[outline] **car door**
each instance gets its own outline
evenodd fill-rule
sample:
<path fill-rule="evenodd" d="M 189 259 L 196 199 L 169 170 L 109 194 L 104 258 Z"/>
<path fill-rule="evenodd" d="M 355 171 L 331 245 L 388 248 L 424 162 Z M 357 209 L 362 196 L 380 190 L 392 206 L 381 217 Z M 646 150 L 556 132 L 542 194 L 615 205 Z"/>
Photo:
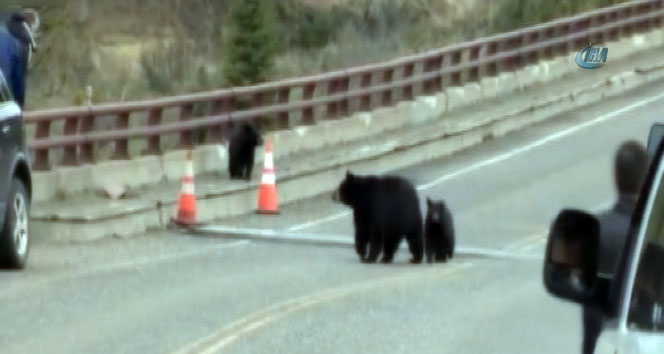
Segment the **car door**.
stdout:
<path fill-rule="evenodd" d="M 12 171 L 10 170 L 15 157 L 23 143 L 24 135 L 21 109 L 14 101 L 12 97 L 6 81 L 1 71 L 0 74 L 0 199 L 4 199 L 8 192 L 8 187 Z"/>
<path fill-rule="evenodd" d="M 618 316 L 606 324 L 603 332 L 598 341 L 596 353 L 617 354 L 645 354 L 664 353 L 664 140 L 661 140 L 653 156 L 651 168 L 644 185 L 632 223 L 632 230 L 625 246 L 625 253 L 617 271 L 621 274 L 617 278 L 616 284 L 619 301 Z"/>

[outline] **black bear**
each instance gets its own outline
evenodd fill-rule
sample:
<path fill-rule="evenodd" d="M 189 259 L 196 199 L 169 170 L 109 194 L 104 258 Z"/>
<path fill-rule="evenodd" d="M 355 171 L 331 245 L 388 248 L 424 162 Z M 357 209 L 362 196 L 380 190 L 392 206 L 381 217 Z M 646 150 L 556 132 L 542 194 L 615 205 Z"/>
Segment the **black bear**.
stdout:
<path fill-rule="evenodd" d="M 254 160 L 255 148 L 263 144 L 262 138 L 256 126 L 247 122 L 245 122 L 238 125 L 234 130 L 230 138 L 229 147 L 229 171 L 231 179 L 241 179 L 250 180 L 252 171 L 254 166 Z"/>
<path fill-rule="evenodd" d="M 352 208 L 355 227 L 355 242 L 356 250 L 362 262 L 375 263 L 382 250 L 383 255 L 381 262 L 390 263 L 404 236 L 407 240 L 412 257 L 411 263 L 421 263 L 424 251 L 423 245 L 422 218 L 418 196 L 412 184 L 403 178 L 395 176 L 376 176 L 372 175 L 360 176 L 347 172 L 345 180 L 341 182 L 332 199 L 338 201 Z"/>
<path fill-rule="evenodd" d="M 433 201 L 427 197 L 427 213 L 425 223 L 425 250 L 427 262 L 432 263 L 433 261 L 440 262 L 445 262 L 453 257 L 455 242 L 453 219 L 451 214 L 444 201 Z"/>

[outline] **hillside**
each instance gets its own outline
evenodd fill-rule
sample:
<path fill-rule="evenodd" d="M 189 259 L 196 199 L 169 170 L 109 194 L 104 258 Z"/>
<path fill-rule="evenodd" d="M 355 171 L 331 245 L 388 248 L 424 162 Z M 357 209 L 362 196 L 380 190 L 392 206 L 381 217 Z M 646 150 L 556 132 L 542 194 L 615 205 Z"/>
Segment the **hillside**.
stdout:
<path fill-rule="evenodd" d="M 28 98 L 30 108 L 82 104 L 86 85 L 93 88 L 95 102 L 130 100 L 223 87 L 227 85 L 223 72 L 224 62 L 224 39 L 228 30 L 230 8 L 236 0 L 123 0 L 117 1 L 63 0 L 58 1 L 32 0 L 23 3 L 40 11 L 42 23 L 39 35 L 40 50 L 33 59 Z M 323 71 L 364 63 L 380 61 L 396 56 L 425 50 L 586 8 L 618 2 L 614 0 L 590 0 L 579 6 L 577 1 L 477 0 L 280 0 L 274 2 L 279 49 L 272 75 L 273 79 Z"/>

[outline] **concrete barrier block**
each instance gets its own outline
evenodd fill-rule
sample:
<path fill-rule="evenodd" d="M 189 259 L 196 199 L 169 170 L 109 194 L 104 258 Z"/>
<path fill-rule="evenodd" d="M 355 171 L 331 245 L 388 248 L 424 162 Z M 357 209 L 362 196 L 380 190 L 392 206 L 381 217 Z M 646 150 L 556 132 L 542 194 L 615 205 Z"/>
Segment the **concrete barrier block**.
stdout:
<path fill-rule="evenodd" d="M 338 131 L 341 137 L 341 141 L 345 143 L 351 141 L 355 140 L 360 139 L 365 136 L 366 132 L 371 130 L 371 128 L 373 121 L 373 114 L 368 112 L 359 112 L 354 115 L 350 118 L 345 120 L 343 125 L 338 127 Z"/>
<path fill-rule="evenodd" d="M 447 112 L 451 112 L 455 110 L 460 107 L 462 107 L 467 100 L 465 97 L 466 91 L 461 87 L 449 87 L 445 91 L 447 98 Z"/>
<path fill-rule="evenodd" d="M 500 93 L 500 79 L 497 77 L 486 77 L 481 79 L 480 84 L 481 89 L 482 93 L 482 97 L 485 99 L 489 99 L 497 97 Z"/>
<path fill-rule="evenodd" d="M 576 63 L 576 59 L 577 51 L 573 52 L 561 57 L 561 67 L 563 74 L 561 77 L 572 75 L 578 74 L 582 70 L 586 70 L 579 67 Z"/>
<path fill-rule="evenodd" d="M 466 97 L 468 100 L 468 104 L 474 104 L 478 102 L 482 99 L 481 91 L 481 87 L 479 83 L 469 83 L 465 85 L 464 86 L 464 90 L 466 90 Z"/>
<path fill-rule="evenodd" d="M 394 128 L 400 128 L 409 124 L 414 120 L 418 120 L 413 116 L 417 113 L 414 111 L 419 104 L 415 101 L 403 101 L 398 103 L 398 104 L 394 106 L 396 115 L 396 119 L 398 123 Z"/>
<path fill-rule="evenodd" d="M 438 115 L 438 105 L 437 100 L 435 96 L 423 96 L 417 98 L 414 104 L 412 113 L 410 117 L 405 117 L 411 125 L 416 125 L 425 123 L 434 120 Z"/>
<path fill-rule="evenodd" d="M 429 121 L 433 121 L 438 119 L 445 113 L 446 109 L 446 98 L 442 96 L 442 100 L 438 95 L 433 95 L 435 96 L 428 96 L 431 100 L 427 102 L 432 106 L 432 116 L 427 120 Z"/>
<path fill-rule="evenodd" d="M 162 158 L 162 163 L 163 167 L 164 177 L 167 181 L 171 181 L 178 180 L 182 178 L 185 172 L 185 164 L 187 151 L 183 150 L 175 150 L 173 151 L 169 151 L 163 154 Z"/>
<path fill-rule="evenodd" d="M 275 158 L 285 157 L 298 152 L 299 139 L 295 135 L 294 131 L 290 130 L 286 130 L 277 132 L 271 134 L 273 141 L 274 147 L 279 146 L 279 150 L 278 154 L 275 150 Z"/>
<path fill-rule="evenodd" d="M 441 111 L 440 112 L 436 119 L 440 119 L 448 110 L 447 105 L 448 100 L 447 99 L 447 95 L 444 91 L 436 94 L 436 98 L 439 110 Z"/>
<path fill-rule="evenodd" d="M 540 63 L 541 71 L 543 77 L 541 81 L 546 82 L 555 80 L 560 78 L 567 74 L 569 68 L 564 62 L 563 58 L 558 57 L 551 60 L 547 60 Z"/>
<path fill-rule="evenodd" d="M 54 171 L 56 175 L 55 181 L 57 181 L 57 185 L 56 194 L 63 196 L 70 196 L 91 190 L 94 187 L 91 185 L 92 177 L 92 166 L 86 165 L 87 166 L 67 167 L 59 167 Z"/>
<path fill-rule="evenodd" d="M 138 159 L 109 161 L 97 164 L 91 169 L 92 187 L 95 191 L 110 185 L 121 185 L 133 188 L 139 187 L 151 183 L 155 183 L 161 181 L 163 175 L 161 165 L 160 158 L 156 156 L 146 156 Z"/>
<path fill-rule="evenodd" d="M 215 198 L 215 201 L 211 201 L 212 205 L 209 207 L 219 207 L 222 203 L 226 205 L 228 209 L 221 209 L 221 212 L 225 213 L 224 217 L 236 216 L 246 214 L 255 211 L 257 207 L 258 194 L 256 189 L 239 193 L 235 193 L 223 196 L 223 198 Z M 285 203 L 283 194 L 280 190 L 279 198 L 281 203 Z"/>
<path fill-rule="evenodd" d="M 638 86 L 642 83 L 642 79 L 640 75 L 632 71 L 624 73 L 623 73 L 617 76 L 620 78 L 620 83 L 622 86 L 623 90 L 630 90 Z"/>
<path fill-rule="evenodd" d="M 634 53 L 633 42 L 633 37 L 627 37 L 607 44 L 609 51 L 607 61 L 617 61 L 626 57 Z"/>
<path fill-rule="evenodd" d="M 322 145 L 321 141 L 315 134 L 316 130 L 315 128 L 326 122 L 322 122 L 314 126 L 303 126 L 297 127 L 293 129 L 297 138 L 298 152 L 305 151 L 309 151 L 317 149 L 318 147 Z"/>
<path fill-rule="evenodd" d="M 512 72 L 504 72 L 499 74 L 498 78 L 499 96 L 506 94 L 511 93 L 517 90 L 517 86 L 515 74 Z"/>
<path fill-rule="evenodd" d="M 462 148 L 467 148 L 475 145 L 482 142 L 484 133 L 480 130 L 477 131 L 473 131 L 463 135 L 461 144 Z"/>
<path fill-rule="evenodd" d="M 599 101 L 605 96 L 606 90 L 606 82 L 602 82 L 602 83 L 588 87 L 580 88 L 572 92 L 573 104 L 577 107 L 582 106 Z"/>
<path fill-rule="evenodd" d="M 445 90 L 447 97 L 447 111 L 450 112 L 455 110 L 461 107 L 467 106 L 473 104 L 477 102 L 481 99 L 481 87 L 479 83 L 470 83 L 460 87 L 452 87 Z"/>
<path fill-rule="evenodd" d="M 517 89 L 522 90 L 525 88 L 529 87 L 540 81 L 542 68 L 540 65 L 530 65 L 521 70 L 516 71 L 515 75 L 517 83 Z"/>
<path fill-rule="evenodd" d="M 94 220 L 90 222 L 44 221 L 40 220 L 33 220 L 31 226 L 33 232 L 39 240 L 46 243 L 63 242 L 88 242 L 110 237 L 114 237 L 125 238 L 130 236 L 143 234 L 149 230 L 163 228 L 159 214 L 156 209 L 143 211 L 130 215 L 126 215 L 119 219 L 114 219 Z"/>
<path fill-rule="evenodd" d="M 45 201 L 53 199 L 56 197 L 57 187 L 57 173 L 54 171 L 34 171 L 32 175 L 32 201 L 35 202 Z"/>
<path fill-rule="evenodd" d="M 655 47 L 664 45 L 664 30 L 659 29 L 661 30 L 652 31 L 649 35 L 650 35 L 649 41 L 650 40 L 652 46 L 656 46 Z"/>
<path fill-rule="evenodd" d="M 382 132 L 396 129 L 402 126 L 403 116 L 404 115 L 409 115 L 409 113 L 402 113 L 403 115 L 400 115 L 396 107 L 382 107 L 372 112 L 371 119 L 364 122 L 368 122 L 366 129 L 374 132 Z M 403 108 L 404 107 L 412 106 L 412 102 L 404 102 Z M 402 110 L 403 112 L 407 112 L 407 110 Z"/>
<path fill-rule="evenodd" d="M 194 150 L 193 155 L 194 168 L 197 174 L 200 173 L 217 173 L 221 174 L 227 172 L 228 158 L 228 151 L 226 145 L 207 145 L 205 146 L 200 146 Z"/>
<path fill-rule="evenodd" d="M 624 88 L 621 78 L 618 76 L 612 76 L 606 80 L 606 87 L 604 88 L 605 96 L 612 96 L 617 95 L 623 92 Z"/>
<path fill-rule="evenodd" d="M 639 51 L 645 49 L 650 48 L 652 44 L 648 41 L 649 37 L 650 36 L 646 33 L 642 33 L 644 34 L 637 34 L 632 36 L 632 47 L 635 51 Z"/>

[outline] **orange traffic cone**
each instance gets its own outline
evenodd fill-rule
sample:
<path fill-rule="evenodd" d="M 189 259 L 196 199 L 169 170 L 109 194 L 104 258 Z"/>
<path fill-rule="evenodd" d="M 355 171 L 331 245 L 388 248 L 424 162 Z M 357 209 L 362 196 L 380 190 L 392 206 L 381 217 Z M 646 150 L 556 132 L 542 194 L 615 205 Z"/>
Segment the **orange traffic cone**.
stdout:
<path fill-rule="evenodd" d="M 278 195 L 276 184 L 276 177 L 274 167 L 272 148 L 272 143 L 268 140 L 266 143 L 266 147 L 264 163 L 264 169 L 261 183 L 259 191 L 259 196 L 257 213 L 262 214 L 280 214 L 279 208 Z"/>
<path fill-rule="evenodd" d="M 178 226 L 191 227 L 196 225 L 197 214 L 194 176 L 194 172 L 192 158 L 192 153 L 190 150 L 187 154 L 187 158 L 185 168 L 185 174 L 182 181 L 182 187 L 178 202 L 178 207 L 176 219 L 174 221 Z"/>

